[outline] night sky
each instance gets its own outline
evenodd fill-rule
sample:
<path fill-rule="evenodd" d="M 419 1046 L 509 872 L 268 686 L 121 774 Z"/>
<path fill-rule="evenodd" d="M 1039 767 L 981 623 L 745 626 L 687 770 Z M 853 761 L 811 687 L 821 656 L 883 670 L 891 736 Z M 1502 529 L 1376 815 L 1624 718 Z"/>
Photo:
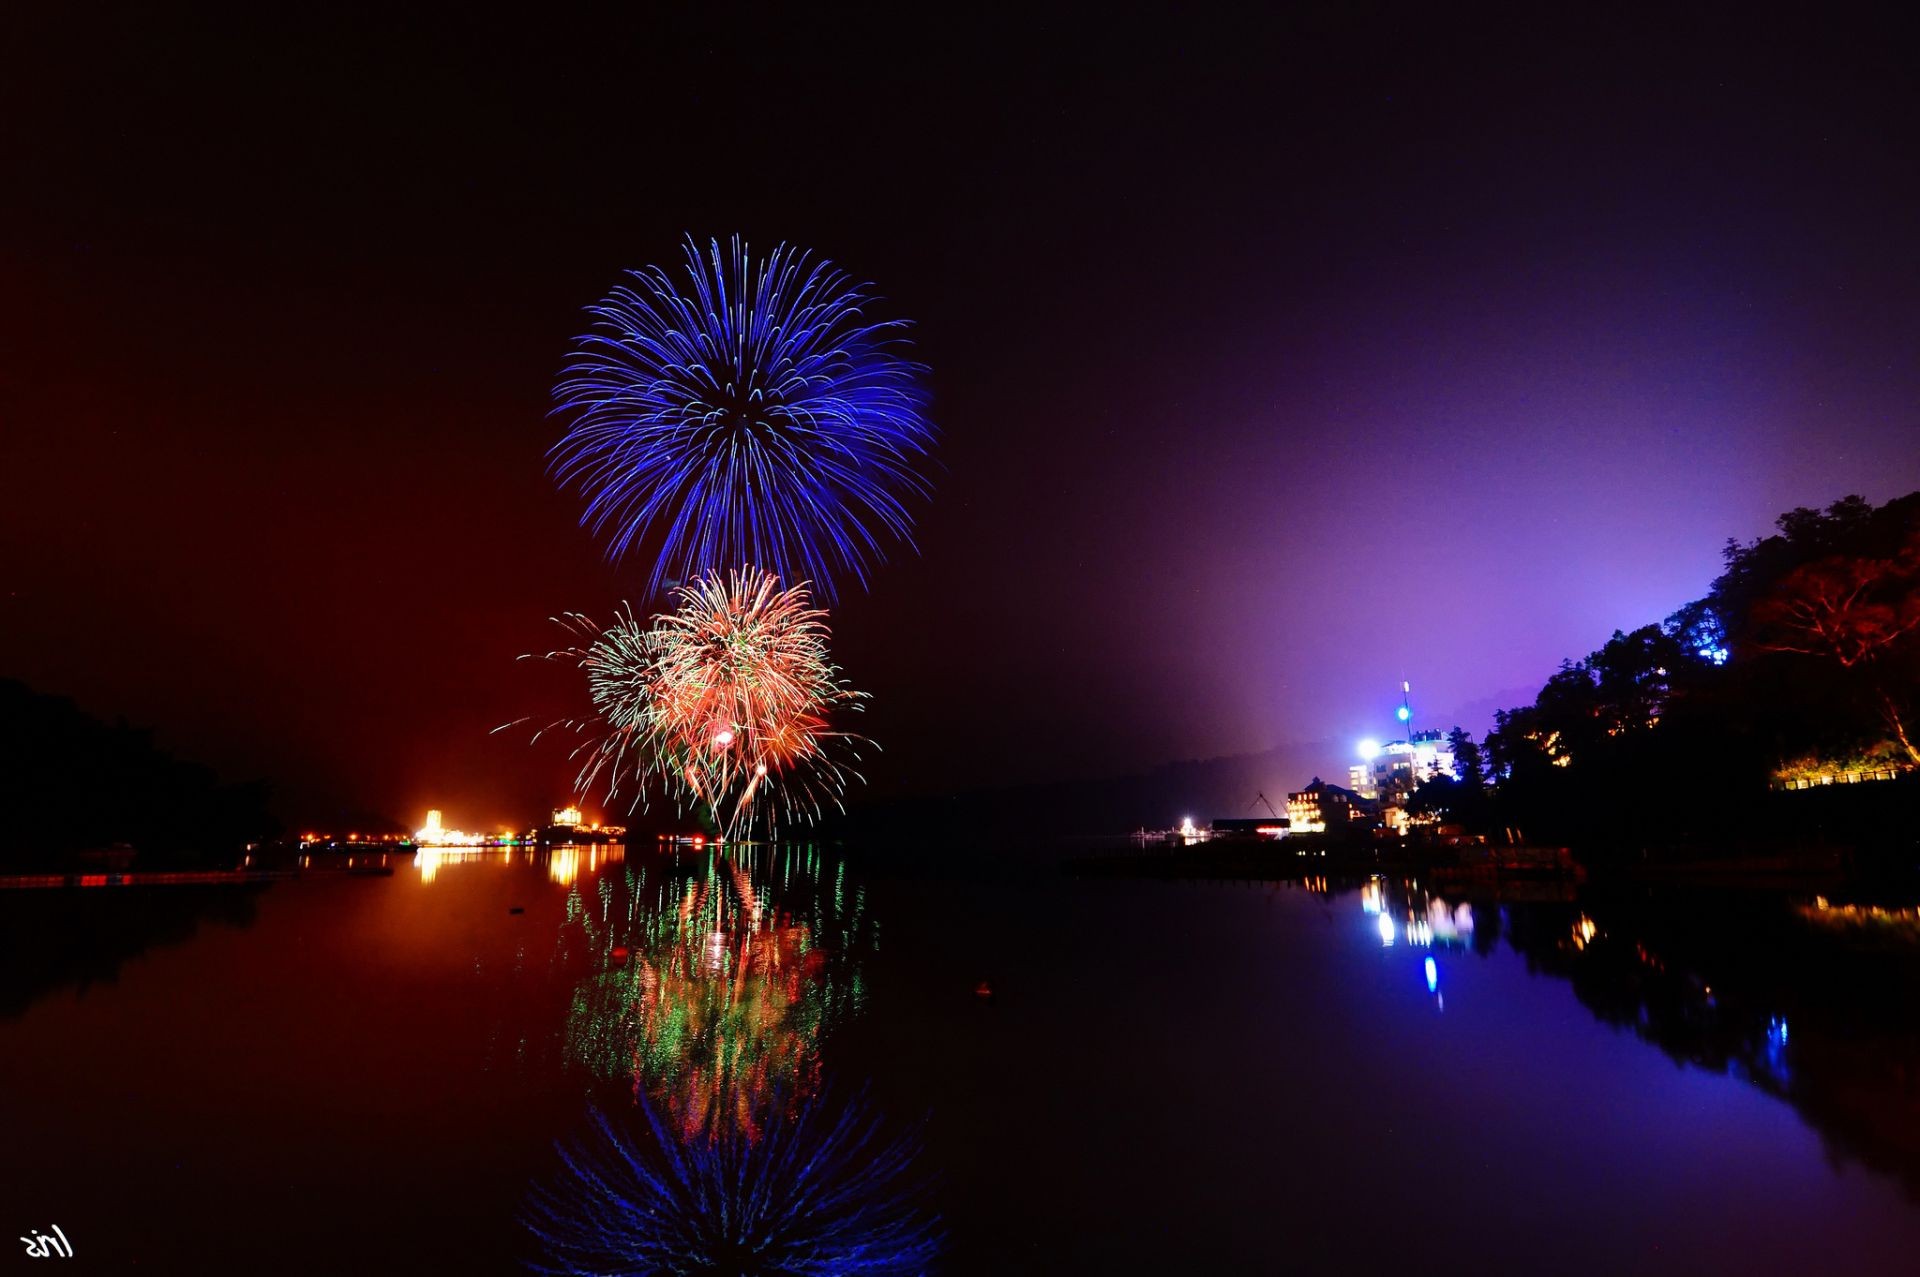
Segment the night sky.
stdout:
<path fill-rule="evenodd" d="M 835 612 L 836 654 L 873 701 L 874 795 L 1097 775 L 1299 742 L 1333 775 L 1360 735 L 1386 735 L 1403 676 L 1424 722 L 1484 730 L 1494 706 L 1524 701 L 1558 662 L 1705 592 L 1726 537 L 1762 535 L 1780 510 L 1858 492 L 1877 502 L 1920 487 L 1920 97 L 1905 35 L 1891 26 L 1775 24 L 1751 6 L 1693 7 L 1689 16 L 1471 20 L 1361 5 L 1268 14 L 904 6 L 861 12 L 729 5 L 362 16 L 262 5 L 220 15 L 62 4 L 8 14 L 0 112 L 0 673 L 138 723 L 232 777 L 268 777 L 289 820 L 445 807 L 450 824 L 522 821 L 568 796 L 562 753 L 488 728 L 560 704 L 559 674 L 513 660 L 554 643 L 553 612 L 606 613 L 645 585 L 647 563 L 611 566 L 544 473 L 550 383 L 588 305 L 631 267 L 675 259 L 684 232 L 806 244 L 877 284 L 931 366 L 942 466 L 917 541 Z"/>

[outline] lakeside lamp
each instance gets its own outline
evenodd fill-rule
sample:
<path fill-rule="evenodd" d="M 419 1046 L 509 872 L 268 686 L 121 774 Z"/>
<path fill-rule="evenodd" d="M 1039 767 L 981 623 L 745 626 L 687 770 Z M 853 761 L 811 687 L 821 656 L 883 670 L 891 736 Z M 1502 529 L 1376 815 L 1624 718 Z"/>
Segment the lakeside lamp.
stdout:
<path fill-rule="evenodd" d="M 1357 749 L 1359 757 L 1364 760 L 1370 761 L 1379 756 L 1381 752 L 1381 746 L 1377 740 L 1369 738 L 1361 740 L 1358 744 Z"/>
<path fill-rule="evenodd" d="M 1403 723 L 1410 721 L 1410 707 L 1404 704 L 1396 709 L 1396 717 Z"/>

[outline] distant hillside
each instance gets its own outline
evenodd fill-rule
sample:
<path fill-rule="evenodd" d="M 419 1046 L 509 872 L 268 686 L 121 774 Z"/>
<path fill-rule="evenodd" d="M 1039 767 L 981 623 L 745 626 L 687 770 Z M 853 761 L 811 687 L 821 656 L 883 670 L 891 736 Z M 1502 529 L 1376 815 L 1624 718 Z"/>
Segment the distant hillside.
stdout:
<path fill-rule="evenodd" d="M 244 843 L 274 833 L 264 784 L 222 785 L 210 769 L 178 760 L 154 746 L 149 733 L 122 723 L 109 724 L 84 713 L 69 699 L 38 693 L 16 680 L 0 680 L 0 867 L 15 869 L 60 865 L 73 852 L 127 843 L 139 852 L 138 866 L 221 863 L 235 859 Z"/>
<path fill-rule="evenodd" d="M 1171 828 L 1189 815 L 1201 825 L 1214 818 L 1267 814 L 1255 797 L 1262 792 L 1283 813 L 1287 793 L 1304 785 L 1317 773 L 1344 783 L 1345 776 L 1327 774 L 1326 759 L 1342 757 L 1342 748 L 1330 742 L 1286 744 L 1258 753 L 1168 763 L 1138 774 L 909 798 L 857 806 L 828 831 L 857 838 L 909 836 L 956 841 L 988 836 L 1100 834 Z"/>

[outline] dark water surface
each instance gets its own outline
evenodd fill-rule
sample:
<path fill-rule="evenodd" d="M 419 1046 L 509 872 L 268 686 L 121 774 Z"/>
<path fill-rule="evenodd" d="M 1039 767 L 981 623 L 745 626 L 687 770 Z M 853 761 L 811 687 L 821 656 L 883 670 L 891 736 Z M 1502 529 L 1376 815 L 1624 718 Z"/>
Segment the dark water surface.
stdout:
<path fill-rule="evenodd" d="M 1399 880 L 1284 886 L 1067 877 L 1048 854 L 957 863 L 784 847 L 726 861 L 702 851 L 400 858 L 390 879 L 316 874 L 258 890 L 165 888 L 0 893 L 0 1237 L 61 1225 L 80 1270 L 163 1272 L 517 1271 L 529 1245 L 516 1221 L 529 1184 L 555 1172 L 554 1140 L 581 1131 L 588 1101 L 631 1110 L 636 1090 L 680 1112 L 734 1102 L 727 1096 L 857 1090 L 900 1131 L 920 1124 L 950 1272 L 1914 1272 L 1920 1260 L 1920 1001 L 1911 924 L 1904 915 L 1829 909 L 1787 896 L 1438 888 Z"/>

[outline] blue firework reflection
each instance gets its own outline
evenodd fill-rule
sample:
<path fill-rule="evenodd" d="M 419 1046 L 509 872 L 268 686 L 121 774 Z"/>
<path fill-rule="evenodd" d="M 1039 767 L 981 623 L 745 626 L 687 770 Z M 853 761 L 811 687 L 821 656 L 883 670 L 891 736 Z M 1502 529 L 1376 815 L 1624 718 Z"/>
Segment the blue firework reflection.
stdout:
<path fill-rule="evenodd" d="M 560 1148 L 563 1170 L 553 1182 L 534 1188 L 525 1219 L 542 1252 L 532 1267 L 548 1273 L 733 1275 L 788 1274 L 797 1277 L 923 1274 L 940 1251 L 939 1222 L 922 1207 L 924 1187 L 914 1174 L 917 1140 L 883 1134 L 881 1121 L 858 1098 L 836 1106 L 817 1099 L 792 1104 L 777 1093 L 761 1099 L 755 1121 L 744 1125 L 713 1116 L 692 1131 L 643 1102 L 636 1116 L 621 1121 L 595 1110 L 587 1136 Z"/>

